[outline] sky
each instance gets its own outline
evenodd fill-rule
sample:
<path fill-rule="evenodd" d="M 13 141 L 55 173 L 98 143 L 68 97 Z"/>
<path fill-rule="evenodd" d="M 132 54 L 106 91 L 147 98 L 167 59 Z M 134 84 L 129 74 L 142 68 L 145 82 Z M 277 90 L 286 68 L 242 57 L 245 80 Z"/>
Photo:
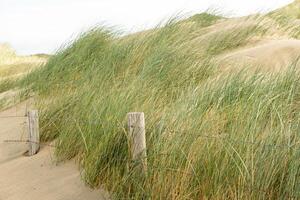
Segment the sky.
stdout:
<path fill-rule="evenodd" d="M 95 25 L 100 25 L 113 26 L 117 29 L 128 33 L 150 28 L 154 26 L 163 20 L 178 14 L 187 16 L 209 10 L 215 10 L 229 16 L 243 16 L 259 12 L 267 12 L 283 6 L 294 1 L 292 0 L 253 0 L 249 1 L 243 0 L 153 0 L 149 1 L 143 0 L 0 0 L 0 43 L 9 43 L 20 55 L 40 53 L 54 53 L 62 45 L 73 38 L 80 33 Z"/>

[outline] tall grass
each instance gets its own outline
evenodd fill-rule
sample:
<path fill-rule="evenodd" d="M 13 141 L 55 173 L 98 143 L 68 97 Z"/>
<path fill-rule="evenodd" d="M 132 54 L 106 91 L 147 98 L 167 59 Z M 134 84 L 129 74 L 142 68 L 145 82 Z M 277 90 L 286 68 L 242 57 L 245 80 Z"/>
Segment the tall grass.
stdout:
<path fill-rule="evenodd" d="M 44 54 L 35 55 L 27 56 L 18 56 L 9 44 L 0 44 L 0 110 L 4 109 L 15 104 L 24 99 L 28 97 L 28 95 L 23 96 L 21 91 L 24 86 L 19 84 L 20 79 L 22 79 L 26 74 L 30 73 L 34 69 L 38 68 L 46 62 L 49 56 Z M 15 101 L 17 96 L 18 102 Z"/>
<path fill-rule="evenodd" d="M 274 19 L 277 24 L 281 27 L 284 32 L 289 34 L 292 37 L 298 39 L 300 38 L 300 30 L 299 26 L 300 12 L 299 13 L 300 2 L 297 0 L 295 0 L 295 1 L 287 6 L 280 9 L 276 10 L 272 12 L 267 15 L 268 16 L 272 19 Z"/>
<path fill-rule="evenodd" d="M 214 24 L 219 20 L 223 18 L 220 16 L 209 13 L 202 13 L 194 15 L 187 20 L 197 23 L 198 27 L 200 26 L 201 27 L 207 27 Z"/>
<path fill-rule="evenodd" d="M 0 81 L 0 93 L 4 92 L 8 90 L 13 87 L 14 87 L 15 83 L 16 85 L 15 81 L 9 80 L 2 80 L 4 81 Z"/>
<path fill-rule="evenodd" d="M 216 33 L 199 42 L 199 48 L 195 49 L 196 37 L 201 37 L 194 27 L 188 27 L 181 23 L 170 22 L 165 27 L 130 37 L 119 38 L 115 33 L 104 28 L 94 29 L 84 34 L 71 44 L 51 58 L 46 66 L 28 75 L 21 83 L 28 85 L 38 96 L 38 105 L 41 111 L 42 140 L 46 141 L 56 139 L 57 148 L 56 153 L 58 160 L 76 158 L 81 166 L 84 180 L 92 187 L 103 187 L 109 190 L 115 199 L 279 199 L 297 198 L 300 190 L 300 152 L 299 148 L 300 118 L 300 78 L 298 70 L 292 68 L 280 74 L 249 73 L 244 71 L 229 74 L 221 73 L 213 61 L 213 57 L 227 50 L 245 45 L 252 38 L 262 34 L 260 26 L 238 26 L 220 33 Z M 146 179 L 141 179 L 129 169 L 130 159 L 125 122 L 126 114 L 132 111 L 144 111 L 146 116 L 148 170 Z"/>
<path fill-rule="evenodd" d="M 49 56 L 44 54 L 40 54 L 28 56 L 18 56 L 13 49 L 9 44 L 0 44 L 0 81 L 9 80 L 7 79 L 14 80 L 15 80 L 23 75 L 23 76 L 27 73 L 28 73 L 32 70 L 44 64 L 47 60 Z"/>

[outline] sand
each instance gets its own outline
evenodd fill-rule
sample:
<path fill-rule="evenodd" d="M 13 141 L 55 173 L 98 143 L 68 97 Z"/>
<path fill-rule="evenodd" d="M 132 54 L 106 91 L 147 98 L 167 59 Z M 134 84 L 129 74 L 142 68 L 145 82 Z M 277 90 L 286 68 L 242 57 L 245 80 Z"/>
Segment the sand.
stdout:
<path fill-rule="evenodd" d="M 279 72 L 285 68 L 297 62 L 300 57 L 300 40 L 292 39 L 283 39 L 281 40 L 265 40 L 258 43 L 254 46 L 246 47 L 230 52 L 220 56 L 219 59 L 221 66 L 226 68 L 230 67 L 234 67 L 239 69 L 242 67 L 248 66 L 252 68 L 258 68 L 263 70 L 267 72 Z"/>
<path fill-rule="evenodd" d="M 27 151 L 28 145 L 25 143 L 13 143 L 3 142 L 6 140 L 20 140 L 27 139 L 26 118 L 24 117 L 12 117 L 15 116 L 24 116 L 26 108 L 26 103 L 22 103 L 0 113 L 0 196 L 0 200 L 56 200 L 95 200 L 108 199 L 106 192 L 99 190 L 93 190 L 86 186 L 81 179 L 79 171 L 74 162 L 70 161 L 58 165 L 53 162 L 53 147 L 47 146 L 43 146 L 37 155 L 30 157 L 26 156 L 25 152 Z M 7 118 L 3 116 L 11 116 Z"/>

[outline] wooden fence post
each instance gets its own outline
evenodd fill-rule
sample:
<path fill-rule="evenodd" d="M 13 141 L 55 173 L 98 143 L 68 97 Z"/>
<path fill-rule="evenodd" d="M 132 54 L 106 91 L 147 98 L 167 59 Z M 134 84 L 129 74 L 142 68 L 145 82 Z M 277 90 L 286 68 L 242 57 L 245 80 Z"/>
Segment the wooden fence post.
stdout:
<path fill-rule="evenodd" d="M 133 162 L 134 161 L 138 163 L 139 167 L 141 167 L 144 173 L 145 172 L 147 171 L 147 160 L 146 145 L 145 126 L 145 122 L 144 113 L 142 112 L 132 112 L 127 114 L 128 122 L 129 137 L 130 143 L 130 149 Z"/>
<path fill-rule="evenodd" d="M 40 147 L 39 130 L 39 124 L 38 111 L 36 110 L 31 110 L 27 112 L 28 120 L 29 138 L 28 136 L 29 144 L 29 156 L 31 156 L 35 155 L 38 151 Z"/>

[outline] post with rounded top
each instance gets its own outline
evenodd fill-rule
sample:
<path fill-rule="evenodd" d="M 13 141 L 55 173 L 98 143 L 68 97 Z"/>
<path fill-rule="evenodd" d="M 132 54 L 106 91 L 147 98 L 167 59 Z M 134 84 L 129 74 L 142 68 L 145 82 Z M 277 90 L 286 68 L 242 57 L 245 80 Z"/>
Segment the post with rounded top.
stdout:
<path fill-rule="evenodd" d="M 144 113 L 142 112 L 132 112 L 127 114 L 128 122 L 129 138 L 130 146 L 130 150 L 133 162 L 137 163 L 138 167 L 141 168 L 143 172 L 147 172 L 147 160 L 146 145 L 145 126 L 145 122 Z"/>
<path fill-rule="evenodd" d="M 33 155 L 37 154 L 38 151 L 40 147 L 39 129 L 39 125 L 38 112 L 37 110 L 31 110 L 27 112 L 28 120 L 28 129 L 29 135 L 28 139 L 29 147 L 29 156 L 33 156 Z"/>

